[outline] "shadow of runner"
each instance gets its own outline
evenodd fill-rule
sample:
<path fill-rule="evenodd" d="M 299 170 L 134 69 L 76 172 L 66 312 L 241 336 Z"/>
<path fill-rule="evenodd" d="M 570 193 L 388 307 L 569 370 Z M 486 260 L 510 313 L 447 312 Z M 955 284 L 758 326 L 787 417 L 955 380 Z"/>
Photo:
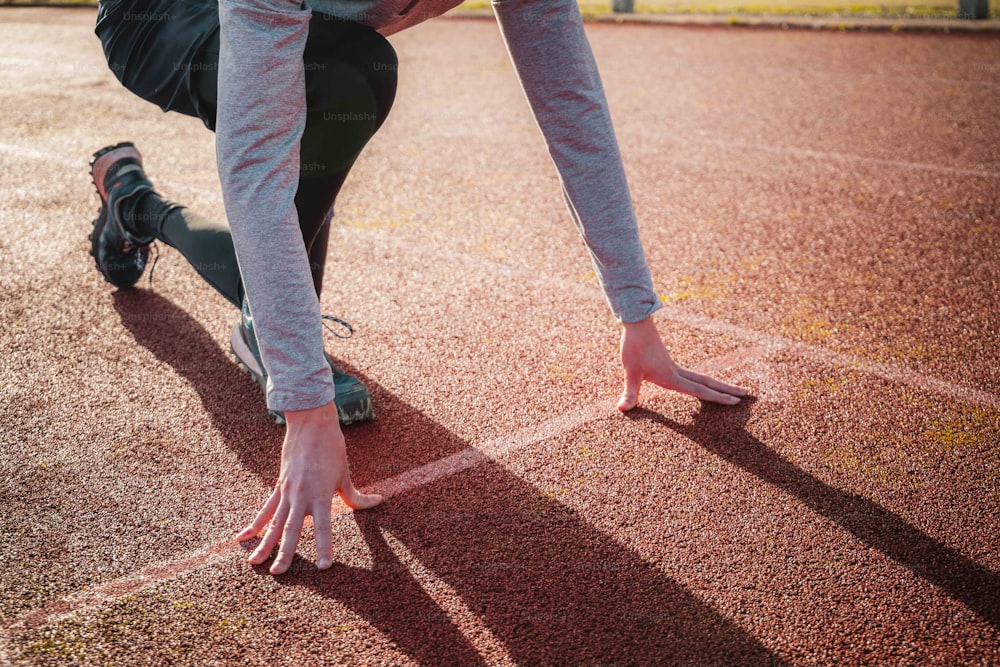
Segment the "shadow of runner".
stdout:
<path fill-rule="evenodd" d="M 114 306 L 123 324 L 137 342 L 187 380 L 197 392 L 206 413 L 225 444 L 238 455 L 244 467 L 261 477 L 269 486 L 277 479 L 279 458 L 284 429 L 268 417 L 262 393 L 256 383 L 241 371 L 231 356 L 220 348 L 203 326 L 177 305 L 155 292 L 140 289 L 114 291 Z M 233 321 L 239 316 L 234 308 Z"/>
<path fill-rule="evenodd" d="M 752 401 L 744 400 L 739 406 L 722 408 L 706 403 L 690 425 L 681 424 L 662 415 L 639 407 L 627 414 L 631 418 L 660 424 L 696 442 L 712 453 L 796 497 L 813 510 L 833 521 L 870 546 L 875 548 L 965 605 L 995 627 L 1000 628 L 1000 577 L 994 572 L 922 532 L 899 516 L 865 497 L 836 489 L 804 471 L 776 453 L 746 431 Z"/>
<path fill-rule="evenodd" d="M 469 635 L 488 646 L 492 642 L 467 624 L 470 611 L 516 664 L 775 664 L 780 661 L 753 636 L 687 591 L 668 576 L 555 500 L 543 497 L 538 489 L 497 464 L 489 462 L 391 499 L 378 508 L 353 515 L 374 557 L 372 569 L 337 566 L 325 573 L 299 566 L 277 581 L 283 585 L 305 587 L 340 602 L 379 629 L 402 650 L 422 664 L 482 664 L 483 657 L 466 646 Z M 464 625 L 465 636 L 459 636 L 456 625 Z"/>
<path fill-rule="evenodd" d="M 558 502 L 541 496 L 539 490 L 495 463 L 489 462 L 396 497 L 377 509 L 353 515 L 374 558 L 372 569 L 337 566 L 322 573 L 300 557 L 277 583 L 306 588 L 342 603 L 381 631 L 403 651 L 422 664 L 477 664 L 484 660 L 454 617 L 456 604 L 471 611 L 516 663 L 774 664 L 778 660 L 751 635 L 693 596 L 677 583 Z M 283 429 L 268 421 L 260 392 L 197 321 L 171 302 L 153 292 L 134 290 L 115 293 L 115 306 L 135 340 L 187 379 L 198 393 L 212 423 L 247 468 L 271 485 L 276 478 Z M 355 481 L 364 484 L 468 448 L 467 443 L 368 379 L 380 420 L 346 430 Z M 460 604 L 441 597 L 414 575 L 414 563 L 457 594 Z M 266 577 L 266 567 L 255 570 Z"/>
<path fill-rule="evenodd" d="M 136 341 L 185 378 L 198 393 L 203 407 L 226 445 L 238 455 L 244 467 L 257 475 L 270 487 L 277 479 L 284 427 L 276 425 L 267 414 L 263 393 L 250 376 L 240 371 L 228 348 L 222 349 L 202 325 L 174 303 L 151 290 L 118 290 L 113 294 L 115 310 Z M 384 390 L 338 358 L 337 363 L 347 372 L 359 378 L 369 387 L 378 419 L 346 427 L 347 443 L 355 483 L 360 487 L 467 448 L 467 444 L 454 438 L 436 439 L 436 425 L 426 420 L 416 422 L 407 417 L 414 409 L 395 400 Z M 412 446 L 402 449 L 396 445 L 400 442 L 410 442 Z M 233 322 L 238 312 L 233 309 Z"/>

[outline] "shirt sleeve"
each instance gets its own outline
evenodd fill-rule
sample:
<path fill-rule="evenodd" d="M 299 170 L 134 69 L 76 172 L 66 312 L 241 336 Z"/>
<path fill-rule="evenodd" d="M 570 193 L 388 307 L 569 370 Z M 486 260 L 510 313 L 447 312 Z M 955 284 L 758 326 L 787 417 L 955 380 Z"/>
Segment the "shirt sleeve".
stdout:
<path fill-rule="evenodd" d="M 318 407 L 334 400 L 333 378 L 324 356 L 321 317 L 294 202 L 299 172 L 299 143 L 305 124 L 305 87 L 303 57 L 310 15 L 298 0 L 220 0 L 220 46 L 216 149 L 225 207 L 265 369 L 268 373 L 267 404 L 273 410 L 298 410 Z"/>
<path fill-rule="evenodd" d="M 517 75 L 558 170 L 569 211 L 589 251 L 599 279 L 614 315 L 623 322 L 641 321 L 662 305 L 655 293 L 638 232 L 637 223 L 601 80 L 583 25 L 576 0 L 493 0 L 492 5 Z"/>

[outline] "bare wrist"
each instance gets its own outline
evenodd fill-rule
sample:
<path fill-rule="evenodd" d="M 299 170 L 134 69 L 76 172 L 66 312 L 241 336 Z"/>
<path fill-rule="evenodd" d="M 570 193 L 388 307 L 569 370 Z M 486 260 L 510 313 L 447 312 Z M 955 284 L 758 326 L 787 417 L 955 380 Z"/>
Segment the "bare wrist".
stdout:
<path fill-rule="evenodd" d="M 339 421 L 336 408 L 335 403 L 332 401 L 321 406 L 314 408 L 302 410 L 288 410 L 284 412 L 286 420 L 289 425 L 302 425 L 312 423 L 321 425 L 332 420 L 339 425 Z"/>
<path fill-rule="evenodd" d="M 655 328 L 655 324 L 652 315 L 650 315 L 643 319 L 635 322 L 623 322 L 622 325 L 625 330 L 639 330 L 651 327 Z"/>

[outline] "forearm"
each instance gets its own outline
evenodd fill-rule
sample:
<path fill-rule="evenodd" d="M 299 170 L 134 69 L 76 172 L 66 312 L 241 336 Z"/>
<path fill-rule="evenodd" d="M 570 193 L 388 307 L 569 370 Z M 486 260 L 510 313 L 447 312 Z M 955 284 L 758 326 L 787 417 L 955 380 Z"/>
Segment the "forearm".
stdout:
<path fill-rule="evenodd" d="M 269 376 L 268 406 L 278 410 L 302 410 L 332 402 L 334 393 L 331 374 L 324 358 L 320 313 L 294 203 L 299 171 L 299 144 L 305 121 L 305 91 L 302 55 L 308 31 L 309 13 L 298 3 L 285 0 L 222 0 L 220 7 L 221 40 L 217 121 L 217 156 L 225 206 L 263 360 Z"/>
<path fill-rule="evenodd" d="M 584 239 L 613 312 L 622 321 L 633 322 L 645 319 L 661 305 L 655 293 L 645 260 L 629 191 L 603 88 L 575 0 L 494 0 L 493 7 L 523 88 L 559 173 L 572 217 Z"/>

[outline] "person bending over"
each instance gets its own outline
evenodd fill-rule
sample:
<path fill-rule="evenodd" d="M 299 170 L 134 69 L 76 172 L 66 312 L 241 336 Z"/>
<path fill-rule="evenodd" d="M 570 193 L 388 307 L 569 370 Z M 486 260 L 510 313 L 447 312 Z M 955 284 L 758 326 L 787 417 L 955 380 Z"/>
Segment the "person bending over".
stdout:
<path fill-rule="evenodd" d="M 341 425 L 372 418 L 371 396 L 363 383 L 339 369 L 325 353 L 319 304 L 333 204 L 355 159 L 388 116 L 396 92 L 397 58 L 385 37 L 449 10 L 461 0 L 206 0 L 100 0 L 96 30 L 111 69 L 126 88 L 163 109 L 199 117 L 214 132 L 227 223 L 212 221 L 160 197 L 143 171 L 142 156 L 130 141 L 96 151 L 90 170 L 102 204 L 89 239 L 96 266 L 108 281 L 121 289 L 133 287 L 145 269 L 150 244 L 157 239 L 179 250 L 203 278 L 242 312 L 230 338 L 234 355 L 264 388 L 268 411 L 287 423 L 278 481 L 264 506 L 237 538 L 264 537 L 247 560 L 262 565 L 279 546 L 269 572 L 283 574 L 293 561 L 306 515 L 313 516 L 319 569 L 332 565 L 331 502 L 336 493 L 353 509 L 372 508 L 382 497 L 360 493 L 352 484 Z M 747 391 L 674 364 L 651 317 L 660 306 L 643 253 L 632 204 L 602 85 L 575 0 L 493 0 L 493 7 L 513 65 L 557 169 L 571 217 L 589 251 L 611 310 L 620 322 L 624 388 L 617 407 L 624 412 L 634 407 L 644 380 L 720 404 L 736 404 Z"/>

